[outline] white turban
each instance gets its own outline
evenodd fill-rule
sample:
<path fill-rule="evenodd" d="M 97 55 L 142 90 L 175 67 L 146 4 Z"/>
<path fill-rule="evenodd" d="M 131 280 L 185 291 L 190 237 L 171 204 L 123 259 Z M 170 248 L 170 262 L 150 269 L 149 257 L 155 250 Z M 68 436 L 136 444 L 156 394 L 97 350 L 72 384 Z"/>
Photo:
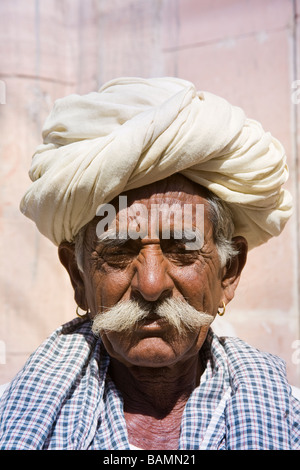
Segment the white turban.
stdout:
<path fill-rule="evenodd" d="M 250 248 L 257 246 L 280 233 L 291 214 L 291 195 L 281 187 L 288 177 L 285 152 L 281 144 L 256 121 L 247 119 L 240 108 L 230 105 L 227 101 L 208 92 L 197 92 L 193 84 L 187 81 L 174 78 L 121 78 L 109 82 L 96 92 L 81 96 L 74 94 L 57 101 L 43 128 L 43 143 L 34 154 L 29 175 L 33 183 L 21 201 L 21 211 L 34 221 L 41 233 L 58 245 L 63 241 L 72 241 L 80 229 L 95 217 L 99 205 L 110 201 L 122 192 L 160 180 L 178 172 L 212 191 L 229 204 L 233 214 L 236 235 L 243 235 L 247 240 Z"/>

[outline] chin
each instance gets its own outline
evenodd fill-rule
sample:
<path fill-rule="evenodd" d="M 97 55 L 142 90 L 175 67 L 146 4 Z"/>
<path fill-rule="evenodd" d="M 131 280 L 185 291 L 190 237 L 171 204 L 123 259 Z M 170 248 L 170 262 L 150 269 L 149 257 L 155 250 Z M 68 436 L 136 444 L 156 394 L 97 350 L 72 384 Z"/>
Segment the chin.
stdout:
<path fill-rule="evenodd" d="M 192 356 L 197 355 L 199 351 L 198 338 L 199 334 L 195 333 L 191 334 L 184 338 L 177 335 L 156 333 L 147 331 L 147 335 L 133 335 L 127 336 L 116 333 L 110 333 L 102 335 L 103 342 L 110 356 L 129 367 L 134 366 L 149 368 L 159 368 L 168 367 L 184 361 Z"/>
<path fill-rule="evenodd" d="M 128 365 L 135 366 L 146 368 L 161 368 L 170 366 L 177 362 L 177 357 L 164 356 L 160 354 L 155 355 L 154 353 L 153 355 L 145 357 L 146 356 L 142 356 L 134 357 L 136 356 L 131 357 L 131 356 L 127 358 Z"/>
<path fill-rule="evenodd" d="M 184 351 L 180 348 L 178 344 L 174 347 L 160 338 L 148 338 L 142 340 L 135 345 L 128 349 L 121 359 L 120 356 L 118 359 L 132 366 L 136 366 L 148 368 L 158 368 L 171 366 L 179 361 L 184 355 Z"/>

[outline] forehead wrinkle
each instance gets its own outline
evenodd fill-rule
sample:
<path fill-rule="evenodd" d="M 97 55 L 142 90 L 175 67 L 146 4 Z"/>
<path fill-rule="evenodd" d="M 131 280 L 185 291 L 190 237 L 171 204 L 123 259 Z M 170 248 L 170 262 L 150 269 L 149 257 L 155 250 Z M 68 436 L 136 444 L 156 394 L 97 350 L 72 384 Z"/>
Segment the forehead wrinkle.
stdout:
<path fill-rule="evenodd" d="M 126 239 L 124 238 L 107 238 L 109 237 L 102 238 L 97 237 L 97 245 L 99 245 L 109 247 L 121 246 L 125 244 L 131 238 L 127 237 Z"/>
<path fill-rule="evenodd" d="M 208 204 L 205 198 L 201 197 L 200 195 L 194 194 L 185 193 L 184 191 L 167 191 L 163 193 L 157 193 L 149 195 L 149 198 L 145 195 L 139 198 L 135 198 L 132 200 L 128 197 L 128 206 L 132 206 L 135 204 L 142 204 L 146 206 L 153 204 L 164 204 L 175 205 L 179 205 L 183 206 L 185 204 L 195 204 L 199 203 L 199 198 L 201 198 L 201 203 L 206 205 Z"/>
<path fill-rule="evenodd" d="M 170 204 L 168 205 L 179 204 L 183 208 L 184 204 L 204 204 L 205 225 L 210 225 L 209 214 L 209 203 L 206 198 L 208 193 L 206 189 L 198 184 L 193 182 L 180 174 L 176 174 L 163 180 L 138 188 L 122 193 L 110 202 L 115 208 L 117 217 L 116 223 L 118 227 L 119 203 L 119 197 L 125 195 L 127 198 L 127 208 L 134 204 L 142 204 L 148 208 L 149 204 Z M 88 226 L 94 229 L 93 243 L 98 242 L 98 238 L 96 234 L 96 227 L 97 223 L 100 219 L 99 217 L 95 217 Z M 89 236 L 93 231 L 89 232 Z M 210 231 L 208 227 L 208 232 Z"/>
<path fill-rule="evenodd" d="M 180 199 L 183 194 L 185 198 L 191 196 L 197 196 L 207 197 L 208 193 L 207 189 L 187 178 L 178 172 L 168 177 L 141 187 L 136 188 L 123 192 L 122 195 L 126 195 L 130 204 L 135 201 L 149 199 L 153 196 L 164 196 L 172 194 L 175 195 L 176 199 Z M 117 197 L 112 201 L 115 202 Z"/>
<path fill-rule="evenodd" d="M 117 212 L 115 221 L 116 223 L 116 229 L 117 237 L 110 237 L 111 234 L 115 233 L 114 230 L 108 229 L 99 237 L 96 232 L 97 224 L 101 217 L 95 217 L 89 224 L 85 234 L 84 241 L 85 247 L 94 246 L 100 244 L 104 246 L 121 246 L 132 239 L 127 231 L 119 238 L 119 232 L 120 228 L 119 221 L 119 212 Z M 206 226 L 207 221 L 209 225 L 203 234 L 199 232 L 199 228 L 193 221 L 187 226 L 186 224 L 177 226 L 173 211 L 171 209 L 170 214 L 170 236 L 173 240 L 190 241 L 197 232 L 198 237 L 202 235 L 206 239 L 212 230 L 211 223 L 207 217 L 207 211 L 205 211 L 204 220 Z M 183 235 L 179 238 L 174 236 L 177 231 L 181 231 Z M 178 204 L 178 200 L 173 199 L 173 196 L 168 202 L 172 200 L 174 204 Z M 166 199 L 164 202 L 160 201 L 160 204 L 166 203 Z M 148 221 L 148 229 L 150 226 L 149 219 Z M 138 239 L 142 239 L 139 236 Z"/>

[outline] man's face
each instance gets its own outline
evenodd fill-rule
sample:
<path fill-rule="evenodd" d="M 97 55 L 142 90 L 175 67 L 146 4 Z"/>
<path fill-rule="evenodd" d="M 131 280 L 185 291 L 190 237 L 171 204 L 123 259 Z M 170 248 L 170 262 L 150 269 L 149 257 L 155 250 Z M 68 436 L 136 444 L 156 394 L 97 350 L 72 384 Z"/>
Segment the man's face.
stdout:
<path fill-rule="evenodd" d="M 124 230 L 124 221 L 127 220 L 127 233 L 132 226 L 133 214 L 137 213 L 138 204 L 147 209 L 140 212 L 139 222 L 141 227 L 150 227 L 150 220 L 158 220 L 153 214 L 153 208 L 164 207 L 164 213 L 158 225 L 159 230 L 145 233 L 143 237 L 125 238 L 120 242 L 99 240 L 95 231 L 100 219 L 95 219 L 87 227 L 84 246 L 84 270 L 83 277 L 86 302 L 91 312 L 92 317 L 105 312 L 119 302 L 132 299 L 149 302 L 154 304 L 168 298 L 184 299 L 199 312 L 206 312 L 214 319 L 223 296 L 222 278 L 225 269 L 221 267 L 216 247 L 213 240 L 213 230 L 207 214 L 208 204 L 204 195 L 171 189 L 163 192 L 143 191 L 142 189 L 130 191 L 128 199 L 128 217 L 124 220 L 123 214 L 117 213 L 117 231 Z M 207 336 L 208 326 L 201 327 L 181 335 L 165 321 L 152 314 L 147 319 L 129 332 L 102 331 L 101 336 L 105 346 L 111 356 L 128 365 L 138 365 L 146 367 L 161 367 L 171 365 L 179 361 L 183 361 L 197 354 Z M 184 205 L 194 206 L 193 217 L 184 217 L 181 228 L 188 232 L 195 231 L 197 224 L 205 238 L 198 248 L 192 245 L 186 247 L 187 243 L 182 237 L 177 239 L 180 220 L 175 214 L 168 218 L 168 207 L 184 215 Z M 196 206 L 204 208 L 204 225 L 196 216 Z M 166 220 L 169 224 L 170 234 L 166 239 Z"/>

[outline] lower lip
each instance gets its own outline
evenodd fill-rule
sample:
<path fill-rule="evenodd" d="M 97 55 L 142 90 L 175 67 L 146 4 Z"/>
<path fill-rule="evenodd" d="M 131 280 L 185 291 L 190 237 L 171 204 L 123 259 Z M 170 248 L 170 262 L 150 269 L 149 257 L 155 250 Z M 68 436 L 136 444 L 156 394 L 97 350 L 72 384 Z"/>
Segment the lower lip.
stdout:
<path fill-rule="evenodd" d="M 170 327 L 168 323 L 163 319 L 158 319 L 154 320 L 149 319 L 144 321 L 137 327 L 137 331 L 152 333 L 153 332 L 160 332 L 164 330 L 168 327 Z"/>

